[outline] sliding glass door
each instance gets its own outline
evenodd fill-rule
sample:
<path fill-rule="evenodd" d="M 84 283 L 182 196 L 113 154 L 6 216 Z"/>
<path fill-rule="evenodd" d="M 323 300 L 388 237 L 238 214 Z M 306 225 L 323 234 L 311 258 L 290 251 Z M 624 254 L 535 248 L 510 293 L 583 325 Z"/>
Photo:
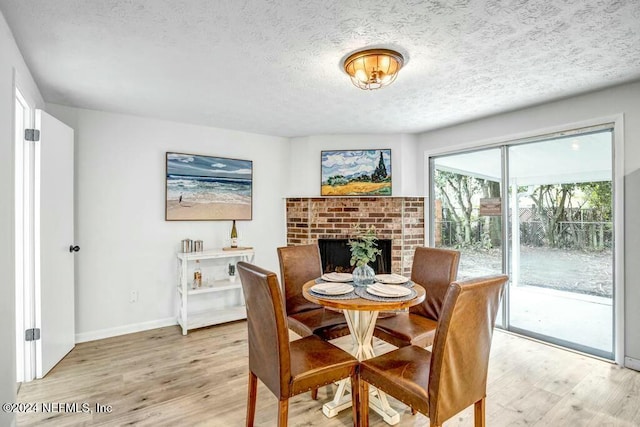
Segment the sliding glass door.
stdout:
<path fill-rule="evenodd" d="M 612 210 L 612 131 L 608 129 L 599 132 L 576 135 L 509 147 L 509 197 L 511 212 L 509 219 L 511 234 L 511 264 L 509 300 L 509 329 L 603 357 L 613 359 L 613 233 Z"/>
<path fill-rule="evenodd" d="M 431 158 L 432 206 L 432 246 L 442 248 L 459 250 L 462 254 L 458 271 L 458 280 L 486 275 L 501 274 L 504 270 L 505 263 L 502 211 L 502 148 L 492 148 L 488 149 Z M 498 315 L 497 324 L 503 327 L 503 318 L 501 310 Z"/>
<path fill-rule="evenodd" d="M 430 158 L 431 194 L 431 244 L 437 247 L 453 248 L 462 251 L 459 278 L 504 272 L 511 277 L 497 324 L 503 328 L 539 339 L 610 359 L 614 357 L 613 244 L 612 127 L 604 127 L 504 145 L 489 149 Z"/>

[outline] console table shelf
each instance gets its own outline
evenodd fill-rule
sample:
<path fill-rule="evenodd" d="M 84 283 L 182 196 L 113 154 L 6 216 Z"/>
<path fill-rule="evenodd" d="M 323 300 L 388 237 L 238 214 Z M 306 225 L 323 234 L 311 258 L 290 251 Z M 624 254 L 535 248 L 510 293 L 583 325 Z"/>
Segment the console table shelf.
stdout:
<path fill-rule="evenodd" d="M 235 263 L 239 261 L 253 262 L 255 252 L 251 249 L 228 251 L 220 249 L 214 249 L 201 252 L 177 253 L 179 274 L 179 283 L 177 288 L 179 299 L 179 304 L 177 320 L 182 329 L 183 336 L 187 334 L 188 330 L 241 319 L 247 318 L 240 279 L 230 280 L 226 273 L 228 262 Z M 232 297 L 239 301 L 239 303 L 222 307 L 200 308 L 194 311 L 193 307 L 200 299 L 220 293 L 221 299 L 229 292 L 233 293 Z M 202 286 L 192 289 L 193 273 L 199 261 L 202 272 Z"/>

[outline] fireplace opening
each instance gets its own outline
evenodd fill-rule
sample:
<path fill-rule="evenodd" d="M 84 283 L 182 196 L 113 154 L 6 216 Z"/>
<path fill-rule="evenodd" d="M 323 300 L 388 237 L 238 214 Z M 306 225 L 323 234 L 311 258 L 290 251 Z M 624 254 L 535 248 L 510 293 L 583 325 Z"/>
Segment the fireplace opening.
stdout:
<path fill-rule="evenodd" d="M 318 243 L 320 252 L 323 269 L 323 273 L 336 272 L 352 272 L 354 268 L 350 265 L 351 253 L 348 244 L 348 239 L 318 239 Z M 391 239 L 377 239 L 377 246 L 382 252 L 370 265 L 374 270 L 376 274 L 387 274 L 391 273 Z"/>

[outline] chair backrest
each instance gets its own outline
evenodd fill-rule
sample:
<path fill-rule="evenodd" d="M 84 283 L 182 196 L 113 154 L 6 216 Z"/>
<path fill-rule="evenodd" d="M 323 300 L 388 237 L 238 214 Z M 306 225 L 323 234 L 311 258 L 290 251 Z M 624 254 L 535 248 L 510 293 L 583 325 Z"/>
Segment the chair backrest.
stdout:
<path fill-rule="evenodd" d="M 419 284 L 425 288 L 426 292 L 425 300 L 421 304 L 411 307 L 410 311 L 433 320 L 439 320 L 445 297 L 450 284 L 456 280 L 460 256 L 460 252 L 452 250 L 426 247 L 419 247 L 415 250 L 411 274 L 411 280 Z"/>
<path fill-rule="evenodd" d="M 277 249 L 279 260 L 282 284 L 284 290 L 286 313 L 290 315 L 314 309 L 320 308 L 321 306 L 306 300 L 302 294 L 302 288 L 305 283 L 319 277 L 323 274 L 322 264 L 319 249 L 316 244 L 306 245 L 282 247 Z"/>
<path fill-rule="evenodd" d="M 249 369 L 279 398 L 289 397 L 291 380 L 289 338 L 287 325 L 281 293 L 276 274 L 245 262 L 237 262 L 237 268 L 241 280 L 246 306 L 248 334 L 249 362 Z"/>
<path fill-rule="evenodd" d="M 508 276 L 500 275 L 479 278 L 451 284 L 447 293 L 443 309 L 434 338 L 428 384 L 429 406 L 429 417 L 432 424 L 439 425 L 460 411 L 485 397 L 489 356 L 493 330 L 501 296 Z"/>

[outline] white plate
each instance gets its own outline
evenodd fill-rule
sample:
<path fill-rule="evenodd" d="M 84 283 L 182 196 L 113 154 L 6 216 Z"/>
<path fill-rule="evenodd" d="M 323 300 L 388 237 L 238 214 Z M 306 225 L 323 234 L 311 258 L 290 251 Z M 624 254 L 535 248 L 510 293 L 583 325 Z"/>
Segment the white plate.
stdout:
<path fill-rule="evenodd" d="M 342 273 L 330 272 L 332 273 L 327 273 L 322 275 L 321 278 L 326 281 L 335 282 L 348 282 L 353 280 L 353 277 L 351 273 Z"/>
<path fill-rule="evenodd" d="M 320 294 L 329 295 L 341 295 L 346 294 L 354 290 L 353 286 L 345 283 L 324 283 L 315 285 L 310 288 L 313 292 Z"/>
<path fill-rule="evenodd" d="M 389 284 L 401 284 L 405 283 L 409 281 L 409 278 L 396 274 L 377 274 L 379 275 L 375 275 L 375 279 L 377 282 Z"/>
<path fill-rule="evenodd" d="M 392 286 L 381 284 L 375 284 L 366 287 L 368 293 L 378 296 L 385 297 L 400 297 L 407 296 L 411 294 L 411 289 L 404 287 Z"/>

